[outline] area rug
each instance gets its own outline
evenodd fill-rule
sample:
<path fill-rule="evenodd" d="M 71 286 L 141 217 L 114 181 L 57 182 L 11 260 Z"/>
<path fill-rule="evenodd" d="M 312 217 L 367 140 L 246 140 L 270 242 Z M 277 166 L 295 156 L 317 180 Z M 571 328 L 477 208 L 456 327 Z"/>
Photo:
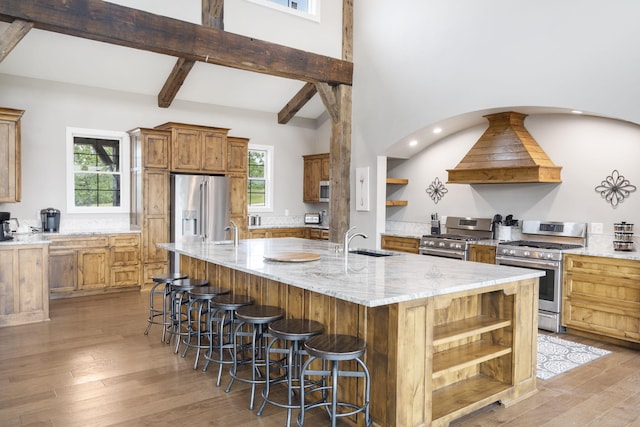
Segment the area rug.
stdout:
<path fill-rule="evenodd" d="M 557 375 L 568 371 L 576 367 L 594 360 L 611 352 L 609 351 L 578 343 L 565 340 L 557 337 L 544 334 L 538 334 L 537 375 L 538 379 L 547 380 Z"/>

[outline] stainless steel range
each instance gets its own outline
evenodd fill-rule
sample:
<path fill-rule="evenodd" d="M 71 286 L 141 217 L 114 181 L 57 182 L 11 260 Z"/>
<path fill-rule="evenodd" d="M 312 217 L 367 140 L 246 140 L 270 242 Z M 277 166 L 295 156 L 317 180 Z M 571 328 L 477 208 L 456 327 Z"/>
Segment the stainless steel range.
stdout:
<path fill-rule="evenodd" d="M 497 249 L 496 264 L 530 268 L 545 271 L 547 275 L 540 278 L 538 328 L 558 333 L 564 331 L 561 324 L 562 278 L 562 267 L 563 251 L 583 247 L 587 244 L 587 223 L 561 222 L 546 222 L 525 220 L 522 224 L 522 240 L 499 243 Z"/>
<path fill-rule="evenodd" d="M 491 239 L 493 226 L 491 218 L 447 217 L 445 225 L 447 233 L 443 234 L 427 235 L 422 236 L 419 249 L 419 254 L 466 260 L 468 260 L 468 254 L 469 244 L 475 241 L 487 239 Z"/>

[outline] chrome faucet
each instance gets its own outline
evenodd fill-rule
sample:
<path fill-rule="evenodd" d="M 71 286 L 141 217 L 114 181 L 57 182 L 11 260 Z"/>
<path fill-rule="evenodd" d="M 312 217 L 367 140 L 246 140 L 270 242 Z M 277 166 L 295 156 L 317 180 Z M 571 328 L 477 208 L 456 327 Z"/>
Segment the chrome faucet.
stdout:
<path fill-rule="evenodd" d="M 354 238 L 359 236 L 364 238 L 368 238 L 369 237 L 365 234 L 361 233 L 355 233 L 351 235 L 349 235 L 350 231 L 354 230 L 356 228 L 355 226 L 350 228 L 345 232 L 344 237 L 343 249 L 345 254 L 349 252 L 349 248 L 350 244 L 353 239 Z"/>
<path fill-rule="evenodd" d="M 230 225 L 226 227 L 225 226 L 225 231 L 232 231 L 233 233 L 233 244 L 236 248 L 237 247 L 239 243 L 238 231 L 238 227 L 236 225 L 233 221 L 230 221 Z"/>

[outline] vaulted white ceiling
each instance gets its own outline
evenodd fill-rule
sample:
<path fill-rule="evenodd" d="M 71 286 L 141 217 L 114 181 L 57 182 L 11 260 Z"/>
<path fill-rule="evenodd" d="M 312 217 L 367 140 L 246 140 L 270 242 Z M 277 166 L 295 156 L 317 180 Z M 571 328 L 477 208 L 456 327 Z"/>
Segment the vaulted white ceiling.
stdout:
<path fill-rule="evenodd" d="M 177 58 L 40 30 L 32 29 L 7 57 L 0 64 L 0 78 L 5 74 L 148 95 L 157 97 Z M 197 62 L 194 66 L 174 101 L 189 101 L 277 114 L 305 83 L 303 82 Z M 297 117 L 316 119 L 326 111 L 317 94 L 297 113 Z M 4 31 L 9 24 L 0 21 L 0 32 Z"/>

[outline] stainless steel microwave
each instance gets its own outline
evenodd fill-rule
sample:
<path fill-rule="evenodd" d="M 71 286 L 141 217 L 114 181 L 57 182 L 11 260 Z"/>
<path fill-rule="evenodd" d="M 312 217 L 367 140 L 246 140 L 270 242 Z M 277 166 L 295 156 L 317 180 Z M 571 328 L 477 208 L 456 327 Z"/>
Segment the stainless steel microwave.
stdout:
<path fill-rule="evenodd" d="M 319 186 L 319 202 L 329 202 L 330 192 L 330 182 L 328 181 L 320 181 Z"/>

